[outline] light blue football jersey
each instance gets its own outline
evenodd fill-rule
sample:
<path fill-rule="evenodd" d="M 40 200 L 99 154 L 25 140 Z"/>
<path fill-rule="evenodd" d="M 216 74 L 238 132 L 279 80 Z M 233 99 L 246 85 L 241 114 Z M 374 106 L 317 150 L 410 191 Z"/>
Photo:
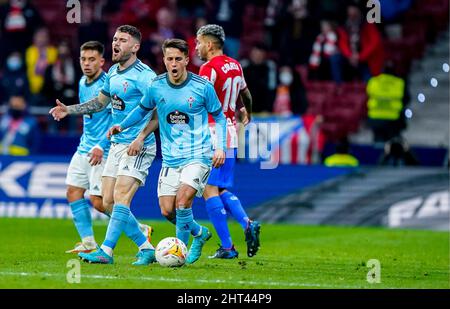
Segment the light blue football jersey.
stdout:
<path fill-rule="evenodd" d="M 84 155 L 88 153 L 97 144 L 103 148 L 104 152 L 103 156 L 106 158 L 109 152 L 110 144 L 105 137 L 108 130 L 112 125 L 111 109 L 108 106 L 107 108 L 99 112 L 87 115 L 83 115 L 83 133 L 81 137 L 77 152 Z M 86 75 L 80 78 L 79 85 L 79 101 L 81 105 L 88 101 L 98 97 L 99 92 L 102 88 L 106 78 L 106 73 L 102 72 L 95 80 L 88 84 Z"/>
<path fill-rule="evenodd" d="M 160 75 L 153 80 L 151 87 L 148 88 L 146 95 L 141 102 L 141 108 L 149 110 L 157 106 L 157 111 L 159 119 L 159 126 L 164 167 L 180 167 L 191 163 L 198 162 L 203 163 L 210 166 L 213 152 L 208 122 L 208 113 L 213 113 L 218 117 L 223 116 L 223 123 L 225 129 L 225 119 L 223 115 L 220 102 L 211 83 L 195 74 L 188 72 L 187 80 L 180 85 L 173 85 L 168 79 L 167 73 Z M 221 149 L 226 149 L 226 136 L 221 140 L 223 141 Z M 227 130 L 222 130 L 225 134 Z"/>
<path fill-rule="evenodd" d="M 113 65 L 108 72 L 104 85 L 101 91 L 104 95 L 111 97 L 112 116 L 113 124 L 119 124 L 135 107 L 139 106 L 140 102 L 151 82 L 157 76 L 148 66 L 137 59 L 133 64 L 124 70 L 118 71 L 118 64 Z M 118 134 L 112 136 L 111 141 L 116 143 L 125 144 L 130 144 L 137 136 L 147 123 L 151 113 L 150 113 L 135 125 Z M 155 138 L 153 132 L 145 139 L 144 147 L 155 143 Z"/>

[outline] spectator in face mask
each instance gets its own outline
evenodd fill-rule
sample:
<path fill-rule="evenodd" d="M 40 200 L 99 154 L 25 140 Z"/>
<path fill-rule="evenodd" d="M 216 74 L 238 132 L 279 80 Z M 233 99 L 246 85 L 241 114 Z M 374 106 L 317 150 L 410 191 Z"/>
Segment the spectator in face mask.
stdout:
<path fill-rule="evenodd" d="M 307 102 L 305 89 L 301 81 L 301 77 L 296 70 L 289 66 L 285 65 L 279 68 L 279 81 L 276 93 L 273 112 L 277 114 L 284 115 L 292 115 L 290 114 L 300 115 L 304 114 L 307 108 Z"/>
<path fill-rule="evenodd" d="M 24 156 L 36 153 L 38 148 L 39 136 L 39 129 L 36 119 L 27 113 L 27 105 L 24 97 L 20 95 L 12 95 L 9 100 L 9 105 L 8 112 L 1 117 L 0 122 L 0 154 L 7 155 Z"/>
<path fill-rule="evenodd" d="M 7 2 L 0 6 L 0 33 L 2 34 L 0 37 L 0 46 L 2 46 L 0 52 L 1 66 L 6 64 L 2 61 L 7 58 L 5 57 L 13 51 L 18 51 L 23 54 L 25 50 L 31 43 L 32 37 L 34 30 L 43 24 L 43 21 L 39 13 L 29 0 L 7 0 L 5 1 L 0 1 L 0 3 Z"/>
<path fill-rule="evenodd" d="M 0 81 L 1 92 L 3 95 L 0 99 L 2 103 L 5 103 L 12 94 L 20 94 L 26 97 L 30 96 L 29 95 L 29 86 L 23 61 L 22 56 L 19 52 L 12 52 L 7 58 L 6 63 L 6 67 L 4 72 L 3 77 Z"/>

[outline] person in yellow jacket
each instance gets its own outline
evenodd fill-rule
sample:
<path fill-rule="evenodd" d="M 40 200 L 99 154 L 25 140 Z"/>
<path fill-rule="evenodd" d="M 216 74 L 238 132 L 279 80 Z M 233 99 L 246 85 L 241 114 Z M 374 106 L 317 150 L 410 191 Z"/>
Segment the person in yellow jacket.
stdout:
<path fill-rule="evenodd" d="M 368 124 L 372 129 L 375 142 L 385 142 L 399 135 L 401 130 L 405 128 L 404 107 L 408 100 L 406 93 L 406 85 L 405 80 L 396 75 L 392 62 L 388 61 L 385 65 L 384 73 L 373 77 L 368 81 L 367 88 L 368 101 L 367 105 L 368 111 Z"/>
<path fill-rule="evenodd" d="M 324 161 L 325 166 L 330 167 L 355 167 L 359 166 L 359 162 L 358 159 L 349 153 L 349 143 L 347 139 L 345 138 L 338 143 L 336 147 L 336 153 L 327 157 Z"/>
<path fill-rule="evenodd" d="M 34 95 L 40 93 L 44 83 L 44 75 L 47 67 L 56 62 L 58 54 L 57 49 L 49 44 L 49 34 L 47 28 L 41 28 L 35 31 L 33 38 L 33 44 L 26 49 L 25 57 L 27 68 L 27 75 L 30 87 L 30 92 Z"/>

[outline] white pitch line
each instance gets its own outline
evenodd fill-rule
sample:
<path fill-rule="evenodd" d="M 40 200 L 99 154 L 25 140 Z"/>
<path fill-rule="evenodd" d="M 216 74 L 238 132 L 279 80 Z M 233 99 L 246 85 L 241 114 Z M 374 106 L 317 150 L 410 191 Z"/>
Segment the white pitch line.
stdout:
<path fill-rule="evenodd" d="M 197 279 L 195 280 L 179 278 L 151 277 L 144 276 L 140 277 L 121 277 L 98 275 L 81 275 L 81 279 L 84 278 L 94 279 L 109 280 L 117 280 L 150 281 L 182 282 L 193 283 L 191 282 L 202 283 L 207 283 L 216 284 L 220 283 L 225 284 L 230 284 L 253 285 L 262 285 L 282 287 L 284 286 L 295 287 L 314 287 L 323 288 L 330 287 L 330 285 L 325 285 L 313 283 L 300 283 L 270 282 L 266 282 L 244 281 L 241 280 L 237 281 L 228 281 L 219 279 L 215 280 Z M 33 277 L 37 276 L 54 277 L 61 277 L 65 278 L 65 275 L 53 273 L 40 273 L 18 272 L 0 272 L 0 276 L 12 276 Z M 340 285 L 336 287 L 343 288 L 355 288 L 348 286 L 342 286 Z"/>

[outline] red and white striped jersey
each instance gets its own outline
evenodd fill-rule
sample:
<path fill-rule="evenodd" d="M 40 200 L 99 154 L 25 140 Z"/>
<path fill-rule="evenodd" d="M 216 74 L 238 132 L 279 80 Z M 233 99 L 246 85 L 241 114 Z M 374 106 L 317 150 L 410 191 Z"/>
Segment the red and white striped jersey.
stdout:
<path fill-rule="evenodd" d="M 247 85 L 244 77 L 242 68 L 238 61 L 225 55 L 221 55 L 213 58 L 200 67 L 199 75 L 204 78 L 208 79 L 214 86 L 217 95 L 222 105 L 222 109 L 227 119 L 227 148 L 238 148 L 238 138 L 235 115 L 236 105 L 240 91 L 245 89 Z M 209 121 L 211 133 L 213 141 L 215 140 L 215 123 L 213 118 L 209 114 Z"/>

